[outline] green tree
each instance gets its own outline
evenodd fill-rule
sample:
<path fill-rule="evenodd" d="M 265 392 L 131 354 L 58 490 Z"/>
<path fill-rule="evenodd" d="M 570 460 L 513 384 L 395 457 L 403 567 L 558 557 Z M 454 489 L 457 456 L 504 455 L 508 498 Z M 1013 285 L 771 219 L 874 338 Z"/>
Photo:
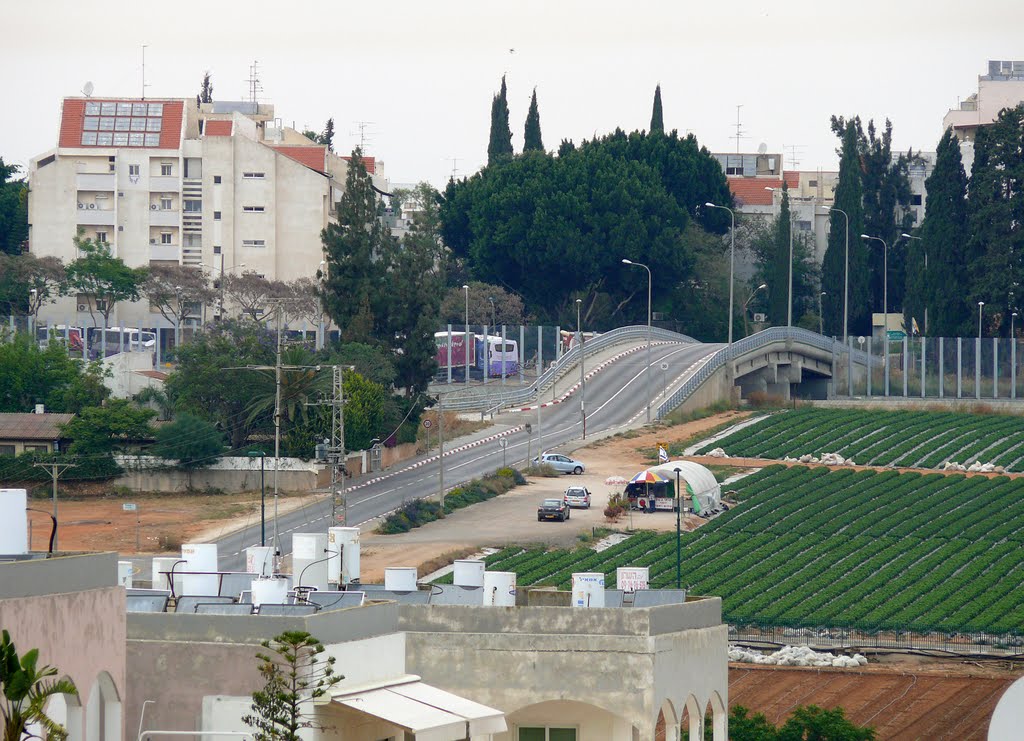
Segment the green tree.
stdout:
<path fill-rule="evenodd" d="M 345 342 L 328 349 L 328 353 L 323 365 L 353 365 L 356 373 L 386 389 L 391 389 L 395 383 L 396 373 L 393 361 L 393 355 L 377 346 L 363 343 Z"/>
<path fill-rule="evenodd" d="M 334 152 L 333 141 L 334 143 L 335 127 L 333 117 L 332 117 L 327 120 L 323 133 L 322 131 L 320 143 L 324 144 L 330 152 Z"/>
<path fill-rule="evenodd" d="M 211 78 L 211 74 L 208 69 L 204 74 L 201 85 L 201 89 L 197 97 L 197 103 L 213 103 L 213 86 Z"/>
<path fill-rule="evenodd" d="M 232 448 L 240 450 L 253 430 L 267 427 L 271 421 L 270 417 L 252 418 L 246 411 L 251 401 L 256 372 L 244 368 L 248 365 L 270 365 L 275 361 L 275 339 L 269 332 L 255 324 L 226 321 L 209 327 L 181 346 L 177 355 L 177 365 L 166 381 L 166 390 L 175 400 L 175 407 L 178 412 L 187 412 L 217 425 L 226 435 Z"/>
<path fill-rule="evenodd" d="M 28 237 L 28 213 L 27 209 L 28 185 L 24 180 L 13 180 L 21 168 L 17 165 L 7 164 L 0 157 L 0 253 L 15 255 L 22 253 L 22 245 Z"/>
<path fill-rule="evenodd" d="M 153 409 L 141 408 L 124 399 L 108 399 L 105 406 L 84 408 L 71 420 L 61 427 L 62 435 L 72 440 L 69 452 L 76 455 L 93 455 L 109 453 L 124 449 L 130 445 L 149 438 L 153 434 L 149 422 L 157 414 Z"/>
<path fill-rule="evenodd" d="M 776 727 L 761 713 L 756 713 L 751 717 L 748 709 L 742 706 L 735 706 L 730 710 L 729 719 L 729 734 L 731 741 L 777 741 L 778 735 Z"/>
<path fill-rule="evenodd" d="M 536 88 L 534 88 L 525 124 L 523 152 L 534 151 L 545 152 L 542 138 L 538 106 L 536 92 Z"/>
<path fill-rule="evenodd" d="M 396 243 L 382 219 L 383 205 L 363 164 L 361 149 L 355 148 L 348 166 L 345 190 L 339 202 L 337 223 L 331 223 L 321 232 L 326 256 L 326 273 L 321 294 L 325 310 L 349 341 L 373 342 L 385 322 L 389 304 L 396 297 L 392 292 L 380 290 L 388 270 L 392 266 L 396 251 Z"/>
<path fill-rule="evenodd" d="M 840 162 L 838 183 L 835 192 L 834 207 L 830 212 L 828 242 L 822 265 L 822 289 L 827 293 L 823 301 L 826 335 L 841 335 L 843 330 L 844 300 L 846 265 L 847 235 L 849 236 L 849 331 L 854 334 L 871 334 L 871 313 L 868 300 L 867 248 L 860 236 L 864 231 L 864 215 L 861 158 L 858 146 L 858 130 L 855 120 L 833 119 L 833 129 L 842 142 L 839 150 Z M 840 210 L 849 216 L 849 225 L 843 214 Z"/>
<path fill-rule="evenodd" d="M 812 705 L 797 707 L 787 721 L 778 731 L 776 738 L 780 741 L 873 741 L 876 737 L 875 731 L 869 727 L 859 727 L 846 718 L 842 706 L 828 710 Z M 732 737 L 732 723 L 730 719 L 730 734 Z"/>
<path fill-rule="evenodd" d="M 968 238 L 965 262 L 969 269 L 971 311 L 966 312 L 961 328 L 974 326 L 972 319 L 978 301 L 985 301 L 985 314 L 989 333 L 1008 334 L 1011 310 L 1016 307 L 1021 291 L 1020 285 L 1024 282 L 1024 151 L 1024 103 L 1016 107 L 1002 110 L 993 124 L 979 127 L 975 141 L 975 156 L 968 188 Z"/>
<path fill-rule="evenodd" d="M 509 123 L 509 111 L 507 103 L 507 91 L 505 78 L 503 75 L 500 92 L 492 98 L 490 132 L 488 150 L 488 166 L 500 160 L 513 155 L 513 148 L 511 142 L 512 136 Z"/>
<path fill-rule="evenodd" d="M 261 689 L 253 693 L 252 714 L 243 717 L 243 722 L 254 730 L 254 741 L 300 741 L 302 729 L 324 729 L 314 719 L 310 705 L 328 694 L 331 688 L 345 677 L 334 672 L 335 657 L 323 656 L 325 649 L 321 642 L 305 631 L 286 631 L 270 640 L 260 643 L 268 651 L 257 653 L 258 670 L 265 683 Z"/>
<path fill-rule="evenodd" d="M 39 257 L 30 252 L 11 255 L 0 252 L 0 314 L 19 315 L 26 314 L 37 317 L 41 307 L 56 300 L 57 297 L 65 293 L 66 274 L 63 264 L 58 257 Z"/>
<path fill-rule="evenodd" d="M 180 333 L 181 325 L 189 316 L 199 318 L 202 313 L 202 305 L 211 303 L 216 295 L 207 278 L 201 269 L 182 265 L 173 264 L 152 266 L 142 287 L 143 294 L 175 328 L 175 346 L 180 345 Z"/>
<path fill-rule="evenodd" d="M 187 471 L 189 476 L 188 485 L 191 489 L 191 475 L 194 470 L 208 466 L 221 456 L 224 450 L 223 435 L 212 423 L 189 414 L 185 413 L 180 415 L 172 422 L 159 428 L 155 434 L 155 442 L 148 451 L 158 457 L 177 461 L 177 465 Z"/>
<path fill-rule="evenodd" d="M 8 632 L 4 628 L 0 642 L 0 717 L 3 723 L 3 741 L 26 741 L 33 737 L 29 725 L 38 724 L 49 739 L 61 740 L 67 738 L 67 729 L 48 716 L 46 706 L 51 697 L 60 694 L 78 696 L 78 691 L 70 679 L 56 679 L 59 670 L 47 665 L 38 666 L 39 650 L 34 648 L 20 656 Z"/>
<path fill-rule="evenodd" d="M 971 316 L 963 290 L 948 290 L 946 284 L 948 276 L 969 276 L 966 247 L 968 238 L 967 195 L 967 179 L 962 162 L 959 143 L 951 128 L 946 130 L 937 146 L 935 166 L 925 184 L 927 193 L 925 216 L 919 232 L 920 240 L 910 240 L 908 263 L 912 267 L 907 274 L 908 307 L 919 316 L 923 316 L 925 306 L 928 310 L 928 333 L 934 336 L 960 336 L 966 331 L 965 322 Z M 924 270 L 924 253 L 928 258 L 928 271 Z"/>
<path fill-rule="evenodd" d="M 773 249 L 765 268 L 764 279 L 768 286 L 768 319 L 771 324 L 777 326 L 786 326 L 789 312 L 789 286 L 792 219 L 787 185 L 784 180 L 782 190 L 781 208 L 774 229 Z"/>
<path fill-rule="evenodd" d="M 95 311 L 99 311 L 103 318 L 103 327 L 109 326 L 109 318 L 117 303 L 124 301 L 138 301 L 148 273 L 146 268 L 131 269 L 120 258 L 114 257 L 108 244 L 85 238 L 81 230 L 73 241 L 80 256 L 67 266 L 68 285 L 72 291 L 90 296 L 89 311 L 96 327 Z"/>
<path fill-rule="evenodd" d="M 79 359 L 70 357 L 59 336 L 52 338 L 46 349 L 40 349 L 37 343 L 27 334 L 20 333 L 0 344 L 0 412 L 30 412 L 36 403 L 43 403 L 49 412 L 76 413 L 86 407 L 99 405 L 110 393 L 103 383 L 103 370 L 99 363 L 86 363 Z"/>
<path fill-rule="evenodd" d="M 665 133 L 662 103 L 660 84 L 658 84 L 655 91 L 650 128 L 650 133 Z"/>

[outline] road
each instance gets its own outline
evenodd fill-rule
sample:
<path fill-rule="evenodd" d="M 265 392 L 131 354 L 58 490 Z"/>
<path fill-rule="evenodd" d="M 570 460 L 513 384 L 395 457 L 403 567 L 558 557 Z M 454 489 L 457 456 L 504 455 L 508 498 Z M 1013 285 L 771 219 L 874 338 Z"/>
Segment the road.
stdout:
<path fill-rule="evenodd" d="M 549 450 L 583 437 L 578 390 L 562 403 L 540 409 L 540 431 L 537 410 L 505 413 L 499 416 L 500 431 L 478 434 L 471 440 L 456 441 L 444 454 L 444 483 L 446 489 L 493 471 L 502 465 L 503 453 L 497 438 L 507 440 L 505 454 L 508 464 L 520 464 L 538 453 L 538 449 Z M 618 429 L 626 429 L 645 423 L 648 391 L 646 351 L 642 349 L 609 363 L 586 382 L 586 437 Z M 359 525 L 394 510 L 408 500 L 437 493 L 440 488 L 438 454 L 430 453 L 409 460 L 371 480 L 348 488 L 348 521 L 351 526 Z M 674 386 L 681 382 L 722 345 L 669 343 L 654 345 L 651 350 L 651 370 L 652 418 L 662 390 L 662 378 L 675 379 Z M 323 532 L 333 524 L 329 496 L 325 496 L 322 503 L 279 515 L 276 530 L 280 552 L 284 555 L 291 553 L 291 537 L 293 532 Z M 245 567 L 244 548 L 259 544 L 260 527 L 258 523 L 217 540 L 221 570 L 240 571 Z M 269 546 L 274 527 L 268 520 L 267 529 Z M 534 428 L 529 436 L 525 429 L 527 422 Z M 663 363 L 669 364 L 666 372 L 659 369 Z M 268 501 L 268 519 L 273 508 Z M 563 384 L 574 375 L 569 371 Z"/>

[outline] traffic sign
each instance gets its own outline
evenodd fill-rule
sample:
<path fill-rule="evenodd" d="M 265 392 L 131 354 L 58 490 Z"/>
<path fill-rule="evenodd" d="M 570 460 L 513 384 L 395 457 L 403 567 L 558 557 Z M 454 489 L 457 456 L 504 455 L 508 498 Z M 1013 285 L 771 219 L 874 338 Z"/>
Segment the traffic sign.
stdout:
<path fill-rule="evenodd" d="M 133 503 L 123 503 L 122 507 L 123 511 L 129 512 L 137 511 L 137 504 Z"/>
<path fill-rule="evenodd" d="M 902 331 L 898 330 L 887 330 L 887 339 L 891 341 L 900 341 L 906 338 L 906 333 Z"/>
<path fill-rule="evenodd" d="M 424 428 L 429 429 L 432 425 L 432 421 L 429 419 L 424 419 L 422 425 L 423 423 Z"/>

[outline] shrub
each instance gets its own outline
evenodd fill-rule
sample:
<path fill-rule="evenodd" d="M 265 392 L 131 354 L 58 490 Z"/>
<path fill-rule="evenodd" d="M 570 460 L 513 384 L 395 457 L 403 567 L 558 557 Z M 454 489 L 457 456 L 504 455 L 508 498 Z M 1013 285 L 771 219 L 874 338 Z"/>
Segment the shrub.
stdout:
<path fill-rule="evenodd" d="M 554 469 L 550 464 L 541 464 L 539 465 L 532 465 L 526 468 L 524 472 L 526 476 L 553 478 L 559 477 L 561 474 Z"/>
<path fill-rule="evenodd" d="M 785 407 L 785 399 L 781 396 L 759 391 L 749 393 L 746 400 L 749 406 L 755 409 L 774 408 Z"/>

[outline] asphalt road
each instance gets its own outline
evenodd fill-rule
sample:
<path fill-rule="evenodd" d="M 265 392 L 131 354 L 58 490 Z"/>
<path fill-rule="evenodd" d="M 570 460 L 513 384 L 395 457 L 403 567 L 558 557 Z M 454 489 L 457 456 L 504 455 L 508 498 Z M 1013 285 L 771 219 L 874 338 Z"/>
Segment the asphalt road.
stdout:
<path fill-rule="evenodd" d="M 581 392 L 577 389 L 566 401 L 540 409 L 539 431 L 537 410 L 499 414 L 494 429 L 447 444 L 444 459 L 444 484 L 447 489 L 501 467 L 504 455 L 509 465 L 520 464 L 538 453 L 538 449 L 549 450 L 584 437 L 580 406 Z M 608 364 L 587 381 L 585 391 L 586 428 L 587 438 L 603 433 L 645 424 L 648 394 L 646 350 L 640 350 Z M 348 524 L 356 526 L 392 511 L 410 499 L 438 493 L 440 487 L 438 455 L 434 452 L 409 460 L 369 481 L 361 482 L 348 489 Z M 676 379 L 672 386 L 682 382 L 694 365 L 720 348 L 721 344 L 655 344 L 651 350 L 651 371 L 652 419 L 666 379 Z M 268 500 L 268 545 L 272 544 L 272 535 L 275 531 L 281 554 L 290 554 L 293 532 L 323 532 L 332 525 L 330 497 L 326 494 L 320 503 L 278 516 L 276 530 L 270 520 L 274 505 Z M 221 570 L 240 571 L 245 567 L 244 548 L 259 544 L 260 527 L 258 523 L 217 540 Z M 524 424 L 531 423 L 533 432 L 527 436 Z M 507 441 L 504 452 L 497 436 Z M 563 384 L 574 376 L 571 372 L 566 375 Z M 662 362 L 669 366 L 665 372 L 660 369 Z"/>

